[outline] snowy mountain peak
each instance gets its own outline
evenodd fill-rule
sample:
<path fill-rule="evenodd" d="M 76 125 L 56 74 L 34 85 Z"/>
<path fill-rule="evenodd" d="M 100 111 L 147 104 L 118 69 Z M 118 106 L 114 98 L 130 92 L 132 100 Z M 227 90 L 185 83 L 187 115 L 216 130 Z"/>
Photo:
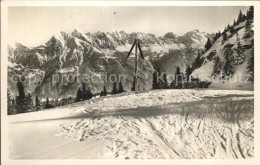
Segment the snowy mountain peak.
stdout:
<path fill-rule="evenodd" d="M 184 34 L 184 36 L 189 37 L 200 39 L 198 38 L 204 38 L 207 34 L 205 32 L 201 32 L 197 29 L 195 29 L 195 30 L 187 32 L 188 33 Z"/>
<path fill-rule="evenodd" d="M 195 29 L 190 32 L 197 33 L 201 33 L 199 29 Z"/>
<path fill-rule="evenodd" d="M 65 32 L 61 31 L 60 34 L 65 40 L 67 40 L 69 35 Z"/>
<path fill-rule="evenodd" d="M 45 44 L 48 48 L 49 47 L 56 45 L 54 46 L 64 47 L 65 42 L 63 36 L 59 35 L 53 35 L 49 41 Z"/>
<path fill-rule="evenodd" d="M 81 31 L 77 29 L 73 29 L 75 30 L 70 34 L 72 35 L 78 38 L 79 38 L 85 34 Z"/>
<path fill-rule="evenodd" d="M 169 32 L 167 33 L 162 37 L 173 40 L 178 38 L 177 35 L 172 32 Z"/>
<path fill-rule="evenodd" d="M 207 40 L 207 39 L 210 35 L 204 32 L 200 32 L 198 29 L 194 29 L 196 30 L 190 31 L 186 33 L 182 36 L 179 37 L 179 41 L 188 47 L 197 48 L 195 47 L 200 48 L 204 48 L 205 44 Z"/>
<path fill-rule="evenodd" d="M 122 29 L 119 33 L 124 35 L 128 34 L 124 31 Z"/>
<path fill-rule="evenodd" d="M 24 50 L 29 49 L 27 47 L 17 42 L 16 41 L 15 46 L 16 48 L 20 50 Z"/>

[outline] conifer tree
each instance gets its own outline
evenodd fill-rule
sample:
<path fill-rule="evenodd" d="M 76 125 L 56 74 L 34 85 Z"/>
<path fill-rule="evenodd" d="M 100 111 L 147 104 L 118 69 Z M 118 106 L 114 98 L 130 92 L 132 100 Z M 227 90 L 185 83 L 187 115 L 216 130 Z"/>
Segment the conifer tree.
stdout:
<path fill-rule="evenodd" d="M 87 100 L 88 96 L 87 97 L 87 92 L 85 83 L 82 83 L 82 100 Z"/>
<path fill-rule="evenodd" d="M 224 52 L 225 63 L 223 69 L 224 75 L 228 77 L 229 78 L 233 75 L 234 71 L 233 60 L 234 62 L 233 51 L 232 52 L 231 48 L 227 48 Z"/>
<path fill-rule="evenodd" d="M 47 96 L 45 104 L 45 109 L 47 109 L 49 105 L 49 100 Z"/>
<path fill-rule="evenodd" d="M 26 107 L 27 109 L 26 105 L 27 105 L 25 96 L 24 87 L 22 83 L 20 82 L 22 81 L 18 81 L 17 84 L 18 93 L 17 102 L 17 109 L 18 113 L 24 113 L 27 111 Z"/>
<path fill-rule="evenodd" d="M 163 85 L 164 83 L 162 79 L 161 78 L 161 73 L 159 69 L 158 68 L 158 73 L 157 77 L 158 85 L 159 89 L 163 89 Z"/>
<path fill-rule="evenodd" d="M 159 83 L 159 89 L 167 89 L 169 85 L 168 84 L 167 75 L 164 71 L 164 73 L 162 73 L 162 81 L 160 78 Z"/>
<path fill-rule="evenodd" d="M 88 88 L 87 91 L 87 99 L 91 99 L 93 96 L 93 95 L 90 88 Z"/>
<path fill-rule="evenodd" d="M 180 71 L 180 67 L 178 65 L 177 67 L 175 75 L 176 83 L 176 88 L 178 89 L 182 88 L 183 75 L 182 74 Z"/>
<path fill-rule="evenodd" d="M 252 49 L 250 54 L 251 56 L 248 60 L 247 71 L 249 75 L 249 81 L 254 82 L 254 43 L 252 40 L 252 46 L 253 44 Z"/>
<path fill-rule="evenodd" d="M 243 23 L 246 19 L 246 15 L 244 13 L 242 16 L 242 21 Z"/>
<path fill-rule="evenodd" d="M 34 110 L 33 101 L 32 97 L 30 93 L 29 92 L 26 98 L 27 102 L 27 110 L 33 111 Z"/>
<path fill-rule="evenodd" d="M 252 25 L 252 21 L 249 19 L 247 19 L 245 25 L 245 32 L 243 38 L 248 38 L 252 36 L 253 34 Z"/>
<path fill-rule="evenodd" d="M 181 67 L 177 66 L 175 74 L 174 80 L 172 81 L 170 86 L 172 87 L 170 88 L 177 88 L 178 89 L 182 88 L 183 78 L 183 76 L 180 70 L 180 68 Z"/>
<path fill-rule="evenodd" d="M 7 111 L 8 115 L 12 115 L 15 114 L 14 107 L 14 101 L 15 100 L 11 99 L 10 91 L 8 89 L 7 92 Z"/>
<path fill-rule="evenodd" d="M 48 96 L 46 99 L 45 105 L 45 109 L 53 108 L 53 107 L 50 102 Z"/>
<path fill-rule="evenodd" d="M 120 79 L 119 84 L 119 88 L 118 93 L 122 93 L 125 92 L 122 84 L 122 81 Z"/>
<path fill-rule="evenodd" d="M 38 111 L 41 109 L 41 105 L 39 100 L 37 95 L 35 98 L 35 110 Z"/>
<path fill-rule="evenodd" d="M 167 78 L 167 74 L 165 73 L 163 73 L 163 84 L 162 88 L 164 89 L 168 89 L 169 87 L 168 81 Z"/>
<path fill-rule="evenodd" d="M 225 27 L 223 32 L 222 33 L 222 34 L 226 32 L 227 32 L 227 27 Z"/>
<path fill-rule="evenodd" d="M 251 20 L 253 23 L 254 13 L 254 7 L 252 6 L 250 6 L 248 11 L 247 12 L 246 18 L 247 20 Z"/>
<path fill-rule="evenodd" d="M 159 85 L 158 78 L 157 79 L 158 75 L 158 72 L 156 71 L 154 71 L 153 76 L 152 88 L 155 89 L 159 89 Z"/>
<path fill-rule="evenodd" d="M 191 68 L 188 64 L 188 68 L 187 66 L 186 71 L 187 83 L 190 81 L 190 76 L 192 72 Z"/>
<path fill-rule="evenodd" d="M 220 57 L 218 56 L 217 55 L 214 59 L 214 62 L 213 71 L 212 75 L 215 76 L 219 74 L 220 74 L 222 68 L 221 67 Z"/>
<path fill-rule="evenodd" d="M 81 101 L 83 96 L 82 95 L 82 90 L 79 88 L 78 88 L 76 96 L 75 102 L 77 102 Z"/>
<path fill-rule="evenodd" d="M 103 91 L 101 91 L 100 96 L 107 96 L 107 91 L 105 85 L 103 88 Z"/>
<path fill-rule="evenodd" d="M 245 55 L 244 57 L 243 51 L 244 53 L 244 48 L 242 46 L 239 39 L 238 41 L 237 39 L 237 48 L 235 49 L 237 54 L 237 55 L 234 60 L 236 60 L 233 62 L 237 65 L 242 64 L 244 61 Z"/>
<path fill-rule="evenodd" d="M 118 92 L 117 87 L 117 83 L 115 81 L 113 84 L 113 88 L 111 93 L 113 94 L 117 94 Z"/>
<path fill-rule="evenodd" d="M 235 31 L 233 26 L 231 26 L 230 29 L 230 33 L 233 34 L 234 34 Z"/>
<path fill-rule="evenodd" d="M 217 34 L 218 37 L 222 36 L 221 35 L 220 29 Z"/>
<path fill-rule="evenodd" d="M 237 24 L 236 20 L 234 20 L 233 25 L 234 28 Z"/>
<path fill-rule="evenodd" d="M 219 30 L 217 34 L 216 32 L 214 39 L 213 40 L 214 42 L 213 43 L 221 36 L 221 32 Z"/>
<path fill-rule="evenodd" d="M 237 21 L 238 23 L 238 24 L 242 22 L 243 16 L 242 11 L 240 10 Z"/>
<path fill-rule="evenodd" d="M 107 96 L 107 91 L 105 85 L 103 88 L 103 89 L 104 94 L 103 92 L 104 96 Z"/>
<path fill-rule="evenodd" d="M 205 45 L 205 51 L 209 50 L 211 48 L 212 44 L 209 38 L 208 39 Z"/>
<path fill-rule="evenodd" d="M 224 32 L 222 37 L 223 37 L 222 43 L 223 43 L 227 40 L 227 36 L 226 32 Z"/>
<path fill-rule="evenodd" d="M 230 30 L 230 24 L 228 24 L 227 27 L 227 31 Z"/>

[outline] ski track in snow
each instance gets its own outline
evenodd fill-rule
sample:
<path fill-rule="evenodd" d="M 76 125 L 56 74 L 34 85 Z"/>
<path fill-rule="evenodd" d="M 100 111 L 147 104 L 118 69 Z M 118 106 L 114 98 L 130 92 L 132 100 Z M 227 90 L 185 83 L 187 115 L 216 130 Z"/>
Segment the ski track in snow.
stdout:
<path fill-rule="evenodd" d="M 105 104 L 113 106 L 105 111 L 98 111 L 90 105 L 89 107 L 96 110 L 94 117 L 76 120 L 72 122 L 61 125 L 55 136 L 61 136 L 78 141 L 102 141 L 106 144 L 97 156 L 97 158 L 137 159 L 192 159 L 233 158 L 237 159 L 250 158 L 254 156 L 254 134 L 253 129 L 254 125 L 253 114 L 253 107 L 249 106 L 239 119 L 238 122 L 230 122 L 228 115 L 223 109 L 223 102 L 217 103 L 215 99 L 212 104 L 198 103 L 185 104 L 184 106 L 168 105 L 162 105 L 154 107 L 146 108 L 138 106 L 134 110 L 128 109 L 124 110 L 123 104 L 128 107 L 131 107 L 134 99 L 126 99 L 122 96 L 126 102 L 120 102 L 120 97 L 116 98 L 118 104 L 110 100 L 114 98 L 107 98 L 110 102 L 110 104 L 102 99 L 102 106 Z M 120 106 L 123 110 L 113 111 L 108 111 Z M 184 92 L 180 98 L 188 97 L 187 92 Z M 241 100 L 238 96 L 236 104 Z M 101 102 L 95 102 L 95 105 L 101 104 Z M 224 95 L 223 93 L 219 92 L 218 95 Z M 156 95 L 158 97 L 165 97 L 161 95 Z M 234 101 L 236 97 L 229 99 Z M 165 95 L 170 98 L 166 91 Z M 145 98 L 144 94 L 139 95 Z M 149 95 L 151 98 L 155 95 Z M 89 109 L 84 112 L 88 113 Z M 200 95 L 199 91 L 196 95 Z M 138 98 L 142 101 L 142 97 Z"/>
<path fill-rule="evenodd" d="M 101 158 L 145 159 L 156 158 L 160 159 L 163 158 L 203 158 L 247 158 L 253 156 L 253 120 L 249 120 L 243 123 L 243 125 L 239 127 L 235 124 L 231 123 L 225 123 L 208 118 L 209 113 L 204 111 L 200 113 L 198 118 L 191 116 L 187 117 L 188 113 L 176 115 L 165 115 L 143 118 L 116 116 L 104 117 L 92 119 L 82 119 L 62 125 L 63 129 L 59 129 L 56 136 L 65 136 L 66 138 L 70 138 L 76 141 L 87 141 L 100 140 L 106 142 L 106 146 L 102 151 L 98 157 Z"/>

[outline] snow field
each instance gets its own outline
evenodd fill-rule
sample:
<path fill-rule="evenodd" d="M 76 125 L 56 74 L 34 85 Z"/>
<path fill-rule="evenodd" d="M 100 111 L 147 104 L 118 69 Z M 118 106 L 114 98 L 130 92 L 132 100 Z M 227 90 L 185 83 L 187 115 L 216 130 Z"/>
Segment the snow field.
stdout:
<path fill-rule="evenodd" d="M 157 115 L 149 116 L 142 116 L 140 117 L 128 115 L 119 115 L 81 119 L 61 125 L 55 136 L 63 136 L 74 141 L 82 141 L 86 142 L 93 141 L 100 141 L 106 144 L 95 158 L 137 159 L 192 159 L 205 159 L 218 158 L 222 159 L 226 158 L 235 159 L 251 158 L 254 154 L 253 139 L 254 135 L 253 130 L 253 124 L 252 109 L 248 108 L 246 114 L 239 123 L 231 123 L 225 120 L 225 115 L 218 116 L 220 112 L 214 112 L 209 109 L 211 105 L 201 105 L 191 106 L 187 108 L 179 107 L 173 107 L 172 113 L 161 115 L 159 111 Z"/>
<path fill-rule="evenodd" d="M 161 91 L 154 91 L 146 96 L 146 93 L 109 98 L 99 101 L 90 103 L 89 109 L 96 109 L 90 104 L 111 107 L 100 113 L 94 113 L 95 115 L 91 116 L 61 125 L 57 131 L 56 136 L 60 136 L 77 141 L 82 141 L 86 142 L 93 141 L 100 141 L 105 143 L 98 155 L 94 158 L 138 159 L 192 159 L 205 159 L 218 158 L 222 159 L 226 158 L 235 159 L 252 158 L 254 155 L 254 135 L 253 128 L 254 126 L 252 97 L 230 97 L 219 99 L 219 96 L 226 96 L 229 94 L 238 95 L 240 94 L 245 95 L 251 93 L 244 91 L 214 91 L 210 90 L 209 95 L 207 90 L 203 91 L 198 91 L 190 90 L 169 92 L 172 90 L 165 90 L 162 95 Z M 182 103 L 187 99 L 191 102 L 194 98 L 202 101 L 196 102 Z M 202 100 L 206 95 L 213 98 L 209 101 Z M 153 99 L 155 98 L 162 98 L 161 102 Z M 183 102 L 178 104 L 168 104 L 174 102 Z M 153 101 L 146 102 L 148 98 Z M 230 114 L 234 109 L 234 115 Z M 118 108 L 121 110 L 111 111 Z M 125 109 L 132 107 L 136 109 Z M 85 111 L 89 114 L 90 110 Z M 241 112 L 242 115 L 237 115 Z M 155 107 L 150 105 L 156 105 Z"/>
<path fill-rule="evenodd" d="M 11 128 L 10 136 L 12 147 L 11 157 L 14 158 L 81 158 L 140 159 L 208 159 L 215 158 L 225 159 L 229 158 L 242 159 L 254 157 L 254 135 L 253 102 L 253 91 L 217 90 L 157 90 L 137 94 L 131 93 L 125 93 L 118 95 L 96 98 L 86 101 L 72 104 L 48 110 L 23 114 L 8 116 Z M 44 152 L 39 148 L 38 144 L 44 142 Z M 47 139 L 51 139 L 49 145 Z M 30 144 L 25 142 L 29 140 Z"/>

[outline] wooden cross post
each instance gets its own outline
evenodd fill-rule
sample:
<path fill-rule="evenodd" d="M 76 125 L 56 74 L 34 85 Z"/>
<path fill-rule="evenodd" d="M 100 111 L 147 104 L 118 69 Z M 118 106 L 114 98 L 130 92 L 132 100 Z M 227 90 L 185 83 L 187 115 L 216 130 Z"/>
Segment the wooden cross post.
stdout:
<path fill-rule="evenodd" d="M 137 77 L 138 71 L 138 59 L 137 52 L 138 54 L 137 49 L 138 46 L 137 45 L 139 41 L 137 40 L 135 48 L 135 91 L 137 94 L 138 90 L 138 75 Z"/>
<path fill-rule="evenodd" d="M 129 52 L 128 53 L 127 57 L 126 57 L 127 59 L 130 55 L 134 47 L 135 47 L 135 70 L 134 81 L 134 85 L 135 89 L 134 89 L 137 94 L 138 90 L 138 74 L 137 76 L 138 72 L 138 48 L 142 59 L 144 59 L 144 58 L 141 48 L 139 39 L 136 39 L 133 44 Z"/>

